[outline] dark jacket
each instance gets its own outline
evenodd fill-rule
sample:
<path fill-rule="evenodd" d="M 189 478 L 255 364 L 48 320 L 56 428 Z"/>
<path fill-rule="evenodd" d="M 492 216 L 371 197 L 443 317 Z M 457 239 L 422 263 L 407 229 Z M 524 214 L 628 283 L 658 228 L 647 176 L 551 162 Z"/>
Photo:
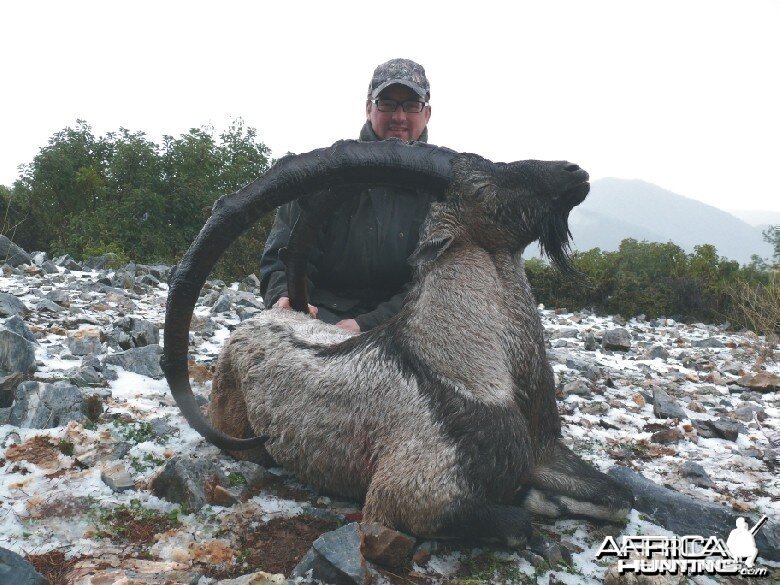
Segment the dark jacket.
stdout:
<path fill-rule="evenodd" d="M 416 247 L 420 229 L 435 194 L 424 190 L 384 185 L 376 185 L 350 197 L 328 218 L 319 233 L 317 246 L 310 256 L 309 281 L 310 304 L 321 308 L 318 317 L 324 321 L 334 323 L 340 319 L 355 318 L 362 331 L 369 330 L 397 313 L 409 288 L 412 275 L 407 259 Z M 279 250 L 287 245 L 291 229 L 301 209 L 295 201 L 279 208 L 261 259 L 261 291 L 266 306 L 271 307 L 281 296 L 287 296 L 287 283 L 283 264 L 279 257 Z M 377 140 L 368 122 L 361 132 L 361 140 Z"/>

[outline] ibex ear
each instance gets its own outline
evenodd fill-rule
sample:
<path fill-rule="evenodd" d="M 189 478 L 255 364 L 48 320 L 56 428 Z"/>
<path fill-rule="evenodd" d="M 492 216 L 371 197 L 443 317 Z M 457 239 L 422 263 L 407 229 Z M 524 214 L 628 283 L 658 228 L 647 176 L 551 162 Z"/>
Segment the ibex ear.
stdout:
<path fill-rule="evenodd" d="M 431 233 L 422 241 L 419 244 L 415 251 L 409 256 L 408 263 L 413 266 L 420 266 L 436 259 L 450 246 L 453 240 L 453 236 L 447 232 L 442 230 Z"/>

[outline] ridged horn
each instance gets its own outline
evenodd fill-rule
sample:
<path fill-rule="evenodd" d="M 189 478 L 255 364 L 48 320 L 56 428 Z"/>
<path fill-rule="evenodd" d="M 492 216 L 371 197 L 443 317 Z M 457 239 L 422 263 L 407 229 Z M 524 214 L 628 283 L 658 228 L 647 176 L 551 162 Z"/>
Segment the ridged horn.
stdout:
<path fill-rule="evenodd" d="M 210 217 L 178 265 L 171 279 L 166 309 L 162 366 L 173 396 L 189 424 L 214 445 L 224 450 L 247 450 L 261 445 L 268 437 L 241 439 L 228 436 L 212 427 L 197 405 L 189 382 L 188 365 L 189 327 L 199 292 L 216 263 L 230 244 L 263 215 L 277 207 L 307 194 L 331 187 L 357 183 L 384 183 L 419 186 L 427 189 L 444 191 L 452 176 L 451 161 L 457 153 L 451 150 L 422 143 L 407 143 L 392 139 L 379 142 L 341 141 L 331 146 L 300 155 L 292 155 L 282 158 L 265 174 L 241 189 L 216 201 Z"/>

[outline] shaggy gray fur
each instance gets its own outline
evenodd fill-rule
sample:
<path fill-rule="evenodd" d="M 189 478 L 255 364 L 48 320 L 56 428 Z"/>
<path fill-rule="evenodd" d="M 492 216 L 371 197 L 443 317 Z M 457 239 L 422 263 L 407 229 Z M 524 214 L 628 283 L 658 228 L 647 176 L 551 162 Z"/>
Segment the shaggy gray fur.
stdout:
<path fill-rule="evenodd" d="M 274 460 L 325 491 L 365 500 L 364 519 L 423 536 L 471 536 L 515 542 L 530 533 L 528 511 L 553 516 L 582 516 L 612 521 L 623 519 L 633 503 L 630 492 L 561 446 L 553 373 L 546 357 L 542 326 L 519 255 L 525 247 L 541 236 L 550 255 L 566 267 L 566 217 L 587 193 L 587 175 L 572 164 L 529 161 L 496 166 L 473 155 L 459 157 L 454 166 L 455 177 L 446 201 L 433 207 L 411 262 L 418 267 L 415 284 L 398 316 L 373 331 L 353 337 L 336 328 L 286 310 L 271 310 L 239 327 L 219 355 L 209 415 L 217 428 L 232 436 L 268 435 L 265 450 Z"/>

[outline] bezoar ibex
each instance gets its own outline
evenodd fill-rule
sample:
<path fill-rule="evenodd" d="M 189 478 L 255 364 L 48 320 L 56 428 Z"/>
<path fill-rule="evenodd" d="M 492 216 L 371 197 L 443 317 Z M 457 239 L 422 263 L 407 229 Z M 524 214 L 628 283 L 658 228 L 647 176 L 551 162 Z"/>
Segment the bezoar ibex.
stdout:
<path fill-rule="evenodd" d="M 556 265 L 569 269 L 567 217 L 572 208 L 583 201 L 589 189 L 587 172 L 568 162 L 524 161 L 504 164 L 427 145 L 390 140 L 377 143 L 339 142 L 332 147 L 284 159 L 249 186 L 217 202 L 212 216 L 177 269 L 171 284 L 165 324 L 165 369 L 172 391 L 187 420 L 211 442 L 229 451 L 248 449 L 257 457 L 264 452 L 305 481 L 333 493 L 365 501 L 363 518 L 421 536 L 466 536 L 516 541 L 530 533 L 529 513 L 620 521 L 634 502 L 631 492 L 575 455 L 561 443 L 553 373 L 546 357 L 542 326 L 519 254 L 536 239 Z M 384 324 L 356 337 L 297 312 L 274 308 L 239 326 L 218 358 L 207 422 L 193 399 L 187 375 L 188 326 L 200 288 L 223 250 L 262 213 L 298 196 L 336 185 L 382 181 L 412 182 L 447 191 L 445 200 L 433 204 L 410 262 L 417 268 L 414 284 L 400 313 Z M 294 269 L 305 265 L 305 250 L 323 205 L 300 220 L 308 229 L 294 230 L 288 255 L 292 304 L 306 310 L 304 275 Z M 319 193 L 302 206 L 305 211 L 328 197 Z"/>

